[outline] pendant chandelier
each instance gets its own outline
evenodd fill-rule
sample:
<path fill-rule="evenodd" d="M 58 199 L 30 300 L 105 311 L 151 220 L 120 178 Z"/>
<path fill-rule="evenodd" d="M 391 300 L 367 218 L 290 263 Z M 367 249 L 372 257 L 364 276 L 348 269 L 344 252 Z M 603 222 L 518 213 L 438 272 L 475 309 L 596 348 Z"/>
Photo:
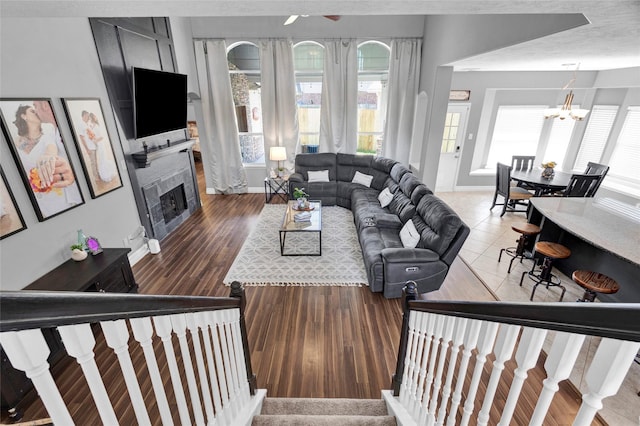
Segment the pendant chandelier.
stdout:
<path fill-rule="evenodd" d="M 575 69 L 573 78 L 561 89 L 565 90 L 569 89 L 569 93 L 566 95 L 564 103 L 561 108 L 549 108 L 544 110 L 544 115 L 545 119 L 556 118 L 563 120 L 569 117 L 577 121 L 582 121 L 590 111 L 586 109 L 572 108 L 573 96 L 574 98 L 573 91 L 569 88 L 575 81 L 578 68 Z"/>

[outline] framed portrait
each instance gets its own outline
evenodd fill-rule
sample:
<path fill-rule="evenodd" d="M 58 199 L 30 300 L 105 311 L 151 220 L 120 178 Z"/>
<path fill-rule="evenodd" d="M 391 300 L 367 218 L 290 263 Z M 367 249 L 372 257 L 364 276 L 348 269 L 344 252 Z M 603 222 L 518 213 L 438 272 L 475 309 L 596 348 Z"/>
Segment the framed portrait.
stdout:
<path fill-rule="evenodd" d="M 3 170 L 0 167 L 0 173 L 1 177 L 0 182 L 0 239 L 2 239 L 26 229 L 25 223 L 6 180 Z"/>
<path fill-rule="evenodd" d="M 26 99 L 0 99 L 0 116 L 3 131 L 39 221 L 44 221 L 85 203 L 77 181 L 77 177 L 69 157 L 67 149 L 59 130 L 58 122 L 52 108 L 50 99 L 42 98 L 30 98 Z"/>
<path fill-rule="evenodd" d="M 113 146 L 106 128 L 102 107 L 99 99 L 89 98 L 64 98 L 63 102 L 66 114 L 71 127 L 76 147 L 80 155 L 83 171 L 88 182 L 91 195 L 94 199 L 123 186 L 121 178 L 114 155 Z"/>

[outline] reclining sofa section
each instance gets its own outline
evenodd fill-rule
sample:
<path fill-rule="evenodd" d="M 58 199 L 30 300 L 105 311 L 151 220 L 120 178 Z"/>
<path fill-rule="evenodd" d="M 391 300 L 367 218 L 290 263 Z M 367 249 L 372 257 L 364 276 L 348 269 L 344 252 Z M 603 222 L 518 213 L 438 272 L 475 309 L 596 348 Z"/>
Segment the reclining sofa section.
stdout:
<path fill-rule="evenodd" d="M 416 178 L 405 166 L 388 158 L 350 154 L 321 153 L 296 155 L 295 172 L 289 178 L 289 190 L 291 199 L 295 188 L 305 188 L 311 199 L 321 200 L 323 205 L 337 205 L 352 210 L 371 292 L 382 292 L 387 299 L 401 297 L 403 288 L 408 280 L 416 281 L 419 293 L 425 293 L 439 289 L 446 276 L 450 266 L 461 248 L 469 233 L 469 228 L 452 209 Z M 419 235 L 419 239 L 415 248 L 405 247 L 399 233 L 410 219 Z M 383 208 L 379 196 L 387 187 L 392 196 L 390 203 Z M 353 183 L 354 177 L 363 183 Z"/>

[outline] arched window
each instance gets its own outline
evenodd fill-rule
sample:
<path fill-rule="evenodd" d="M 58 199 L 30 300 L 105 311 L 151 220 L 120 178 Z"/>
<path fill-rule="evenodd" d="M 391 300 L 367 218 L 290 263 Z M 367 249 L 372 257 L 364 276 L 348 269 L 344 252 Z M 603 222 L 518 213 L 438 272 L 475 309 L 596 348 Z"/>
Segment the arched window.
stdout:
<path fill-rule="evenodd" d="M 298 112 L 300 143 L 302 147 L 302 152 L 317 152 L 319 142 L 320 120 L 324 50 L 323 46 L 315 42 L 307 41 L 294 45 L 294 66 L 296 82 L 296 100 Z"/>
<path fill-rule="evenodd" d="M 369 41 L 361 44 L 358 48 L 358 137 L 357 153 L 380 154 L 382 149 L 384 124 L 386 113 L 387 94 L 390 48 L 383 43 L 375 41 Z"/>
<path fill-rule="evenodd" d="M 261 109 L 261 87 L 260 56 L 258 47 L 252 43 L 242 42 L 229 47 L 227 55 L 230 77 L 238 127 L 242 158 L 243 164 L 265 164 L 264 151 L 262 118 Z"/>

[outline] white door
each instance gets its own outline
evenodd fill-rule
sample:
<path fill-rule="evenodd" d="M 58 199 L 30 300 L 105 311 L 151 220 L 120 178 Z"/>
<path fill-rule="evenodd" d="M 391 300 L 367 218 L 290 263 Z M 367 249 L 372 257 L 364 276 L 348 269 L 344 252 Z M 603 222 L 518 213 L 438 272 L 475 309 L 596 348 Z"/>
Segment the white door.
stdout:
<path fill-rule="evenodd" d="M 449 192 L 454 190 L 459 168 L 459 162 L 466 132 L 467 119 L 469 108 L 469 104 L 449 104 L 445 123 L 436 183 L 436 191 L 443 192 Z"/>

